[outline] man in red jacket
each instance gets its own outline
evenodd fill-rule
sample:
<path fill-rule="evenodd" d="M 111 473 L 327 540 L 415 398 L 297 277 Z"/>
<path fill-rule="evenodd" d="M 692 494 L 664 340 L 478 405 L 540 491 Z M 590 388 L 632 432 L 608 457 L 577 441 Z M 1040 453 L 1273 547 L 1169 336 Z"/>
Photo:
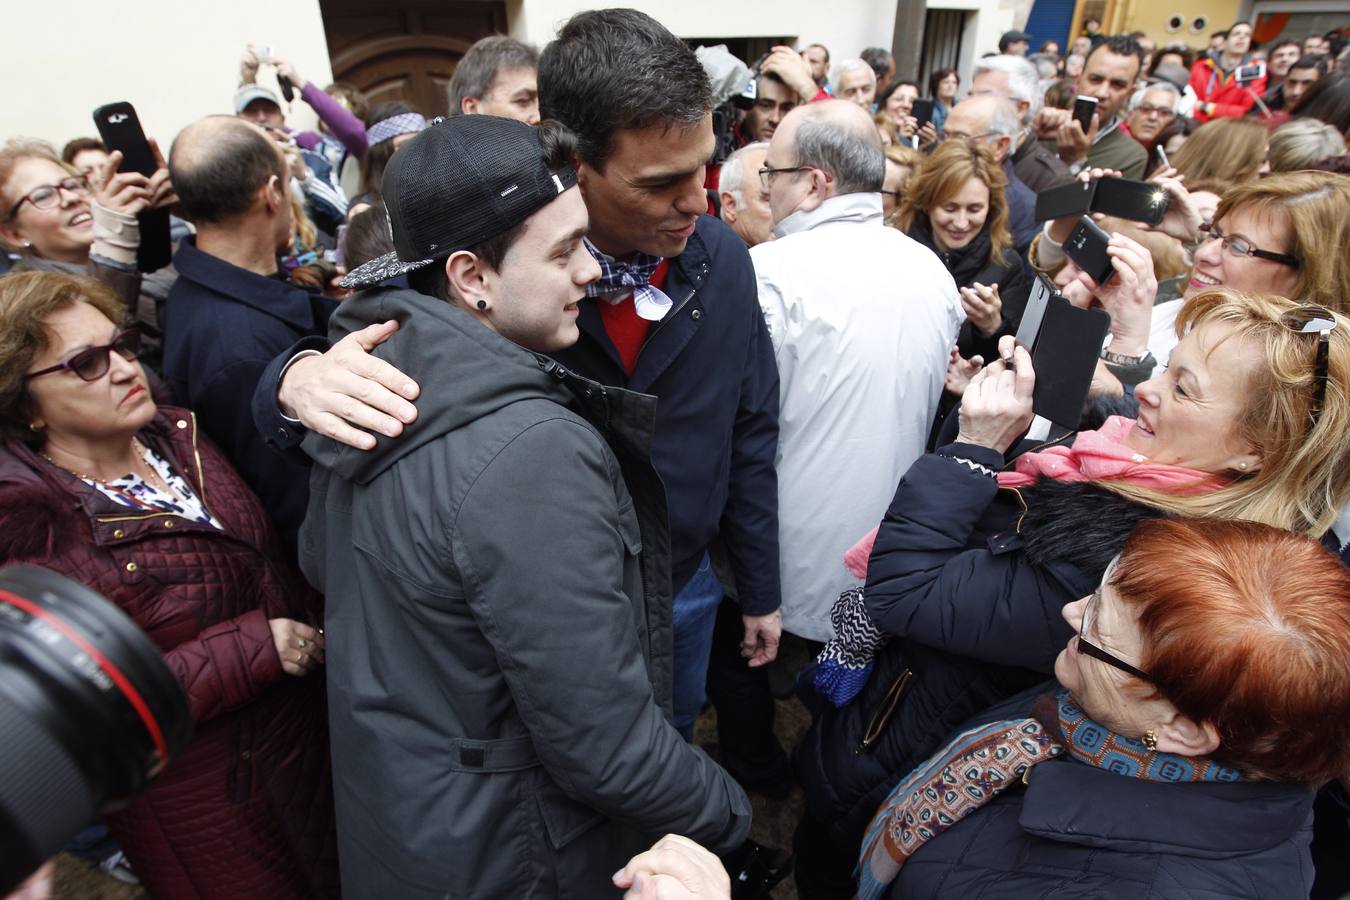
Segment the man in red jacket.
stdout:
<path fill-rule="evenodd" d="M 1197 61 L 1191 71 L 1190 84 L 1198 99 L 1193 115 L 1196 120 L 1203 123 L 1220 117 L 1242 117 L 1254 105 L 1256 98 L 1265 92 L 1268 78 L 1262 64 L 1259 77 L 1246 77 L 1250 74 L 1241 70 L 1250 63 L 1250 49 L 1253 29 L 1250 23 L 1240 22 L 1230 28 L 1223 50 L 1206 56 Z"/>

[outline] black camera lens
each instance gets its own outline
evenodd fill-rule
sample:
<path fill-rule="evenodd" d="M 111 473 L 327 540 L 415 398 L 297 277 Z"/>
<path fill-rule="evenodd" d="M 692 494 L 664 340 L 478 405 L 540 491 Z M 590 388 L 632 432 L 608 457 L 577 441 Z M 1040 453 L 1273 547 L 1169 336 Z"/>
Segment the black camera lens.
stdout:
<path fill-rule="evenodd" d="M 0 570 L 0 757 L 5 760 L 0 792 L 0 897 L 10 892 L 96 815 L 123 807 L 188 744 L 191 722 L 185 694 L 154 643 L 121 611 L 92 590 L 37 566 L 16 566 Z"/>

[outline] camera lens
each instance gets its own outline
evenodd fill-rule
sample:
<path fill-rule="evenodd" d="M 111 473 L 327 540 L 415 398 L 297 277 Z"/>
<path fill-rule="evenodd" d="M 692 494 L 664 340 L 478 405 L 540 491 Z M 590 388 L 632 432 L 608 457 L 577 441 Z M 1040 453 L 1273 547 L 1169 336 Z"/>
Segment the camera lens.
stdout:
<path fill-rule="evenodd" d="M 123 807 L 188 744 L 192 723 L 183 690 L 152 641 L 121 611 L 90 589 L 35 565 L 0 569 L 0 757 L 6 761 L 0 789 L 0 896 L 9 893 L 96 815 Z"/>

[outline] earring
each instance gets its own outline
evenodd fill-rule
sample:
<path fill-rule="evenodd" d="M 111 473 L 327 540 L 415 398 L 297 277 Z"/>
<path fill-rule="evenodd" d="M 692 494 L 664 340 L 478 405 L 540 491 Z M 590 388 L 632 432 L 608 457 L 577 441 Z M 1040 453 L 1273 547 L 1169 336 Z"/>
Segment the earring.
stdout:
<path fill-rule="evenodd" d="M 31 248 L 32 245 L 30 241 L 21 241 L 21 247 L 25 249 Z"/>
<path fill-rule="evenodd" d="M 1247 462 L 1241 462 L 1238 467 L 1241 470 L 1245 470 L 1249 467 Z"/>
<path fill-rule="evenodd" d="M 1153 730 L 1146 730 L 1141 740 L 1146 749 L 1151 752 L 1157 750 L 1157 737 Z"/>
<path fill-rule="evenodd" d="M 28 427 L 31 432 L 38 433 L 41 431 L 41 427 L 34 423 L 29 423 Z"/>
<path fill-rule="evenodd" d="M 488 303 L 484 300 L 480 299 L 477 303 L 477 308 L 481 311 L 486 310 Z"/>

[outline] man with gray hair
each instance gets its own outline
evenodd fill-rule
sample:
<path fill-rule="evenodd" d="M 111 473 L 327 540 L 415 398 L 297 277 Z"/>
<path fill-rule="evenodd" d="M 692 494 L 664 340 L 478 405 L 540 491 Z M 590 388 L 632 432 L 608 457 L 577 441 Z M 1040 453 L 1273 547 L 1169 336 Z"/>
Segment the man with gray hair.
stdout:
<path fill-rule="evenodd" d="M 1041 144 L 1032 126 L 1042 104 L 1043 92 L 1036 67 L 1027 59 L 1010 55 L 997 55 L 976 60 L 968 96 L 995 96 L 1011 101 L 1017 108 L 1019 128 L 1013 140 L 1012 165 L 1015 174 L 1031 191 L 1036 192 L 1068 183 L 1073 180 L 1068 168 L 1055 153 Z"/>
<path fill-rule="evenodd" d="M 922 453 L 944 381 L 949 353 L 965 316 L 952 278 L 934 254 L 884 222 L 880 194 L 884 173 L 883 147 L 869 115 L 845 100 L 825 100 L 797 108 L 784 119 L 770 143 L 761 176 L 768 190 L 776 240 L 752 248 L 759 294 L 780 376 L 780 427 L 777 457 L 780 560 L 784 629 L 817 642 L 832 638 L 831 606 L 842 591 L 856 584 L 841 563 L 843 552 L 880 520 L 903 472 Z"/>
<path fill-rule="evenodd" d="M 765 156 L 769 142 L 761 141 L 745 145 L 729 156 L 722 165 L 718 186 L 720 217 L 750 247 L 772 240 L 772 218 L 769 206 L 768 192 L 761 183 L 759 170 L 764 164 Z"/>
<path fill-rule="evenodd" d="M 536 126 L 540 120 L 537 83 L 538 51 L 532 46 L 506 36 L 490 36 L 477 41 L 458 63 L 449 84 L 449 115 L 478 114 L 511 118 Z"/>
<path fill-rule="evenodd" d="M 1009 215 L 1009 225 L 1016 249 L 1024 256 L 1038 230 L 1034 215 L 1035 193 L 1017 177 L 1013 167 L 1012 152 L 1019 129 L 1018 112 L 1012 101 L 989 94 L 968 96 L 954 107 L 949 114 L 944 131 L 945 139 L 964 138 L 989 148 L 1002 166 L 1008 181 L 1005 193 Z"/>
<path fill-rule="evenodd" d="M 875 99 L 877 84 L 877 77 L 871 66 L 862 59 L 854 58 L 841 61 L 831 73 L 830 86 L 830 93 L 836 98 L 856 104 L 870 113 Z"/>
<path fill-rule="evenodd" d="M 1182 95 L 1175 85 L 1165 80 L 1159 80 L 1136 91 L 1129 102 L 1129 114 L 1121 128 L 1151 152 L 1162 131 L 1175 120 L 1181 109 Z"/>

